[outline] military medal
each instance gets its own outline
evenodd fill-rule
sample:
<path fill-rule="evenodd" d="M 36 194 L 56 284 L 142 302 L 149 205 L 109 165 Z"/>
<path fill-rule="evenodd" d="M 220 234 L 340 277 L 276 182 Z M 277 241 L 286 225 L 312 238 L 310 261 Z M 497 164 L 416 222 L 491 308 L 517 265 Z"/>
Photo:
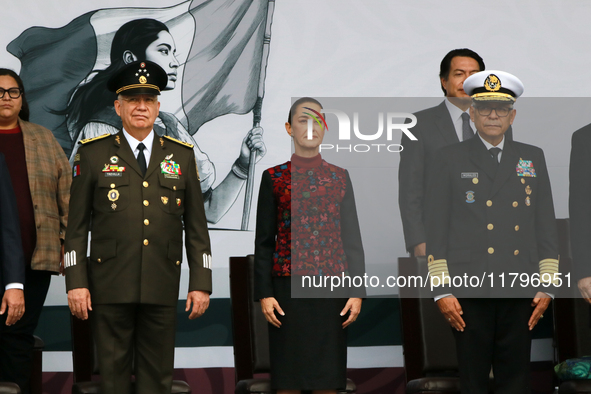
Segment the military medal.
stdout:
<path fill-rule="evenodd" d="M 177 206 L 179 206 L 180 208 L 181 204 L 181 199 L 179 198 L 176 199 Z"/>
<path fill-rule="evenodd" d="M 531 187 L 528 184 L 525 189 L 525 191 L 528 196 L 531 195 L 532 191 Z"/>
<path fill-rule="evenodd" d="M 117 164 L 119 160 L 120 159 L 116 156 L 112 156 L 110 159 L 110 163 L 113 164 Z"/>
<path fill-rule="evenodd" d="M 118 190 L 114 189 L 113 189 L 108 192 L 108 199 L 113 202 L 118 200 L 120 194 L 119 194 Z"/>
<path fill-rule="evenodd" d="M 530 206 L 531 205 L 531 201 L 529 195 L 527 198 L 526 196 L 525 202 L 526 206 Z"/>
<path fill-rule="evenodd" d="M 469 203 L 474 203 L 475 201 L 474 191 L 467 191 L 466 194 L 466 202 Z M 474 179 L 476 179 L 475 177 Z"/>
<path fill-rule="evenodd" d="M 478 184 L 479 180 L 478 182 L 478 178 L 473 178 L 472 180 L 473 184 Z"/>
<path fill-rule="evenodd" d="M 105 177 L 123 177 L 122 173 L 125 172 L 125 167 L 121 166 L 119 166 L 116 164 L 105 164 L 103 169 L 102 172 L 105 173 Z M 115 158 L 118 162 L 118 157 L 114 156 L 110 158 L 112 163 Z"/>
<path fill-rule="evenodd" d="M 536 177 L 536 174 L 535 169 L 531 160 L 524 160 L 520 158 L 516 168 L 517 175 L 521 177 Z"/>
<path fill-rule="evenodd" d="M 160 163 L 161 171 L 165 178 L 178 179 L 181 174 L 181 170 L 180 165 L 171 160 L 173 154 L 170 154 Z"/>
<path fill-rule="evenodd" d="M 168 197 L 162 196 L 161 195 L 161 200 L 164 205 L 167 205 L 168 201 Z"/>

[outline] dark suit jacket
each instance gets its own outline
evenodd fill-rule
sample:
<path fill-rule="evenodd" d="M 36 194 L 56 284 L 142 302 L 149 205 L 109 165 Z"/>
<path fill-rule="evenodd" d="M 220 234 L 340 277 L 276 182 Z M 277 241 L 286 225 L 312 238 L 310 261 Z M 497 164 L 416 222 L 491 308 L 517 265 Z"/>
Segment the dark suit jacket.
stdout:
<path fill-rule="evenodd" d="M 89 287 L 93 303 L 104 304 L 127 303 L 141 303 L 173 306 L 177 304 L 183 251 L 183 223 L 185 232 L 185 243 L 190 271 L 189 291 L 199 290 L 211 293 L 211 250 L 203 202 L 193 149 L 155 134 L 149 165 L 145 176 L 141 175 L 138 163 L 123 133 L 119 132 L 85 144 L 78 151 L 79 157 L 75 159 L 70 206 L 70 218 L 65 247 L 66 282 L 67 290 Z M 161 163 L 169 159 L 180 165 L 180 174 L 176 178 L 161 171 Z M 115 161 L 126 170 L 117 174 L 105 172 L 103 167 Z M 87 261 L 87 241 L 92 219 L 90 255 Z"/>
<path fill-rule="evenodd" d="M 400 154 L 399 177 L 399 202 L 406 247 L 409 252 L 416 245 L 426 241 L 425 228 L 425 196 L 427 173 L 431 165 L 435 152 L 442 147 L 460 142 L 456 133 L 451 117 L 444 101 L 437 106 L 415 113 L 417 120 L 417 125 L 410 130 L 418 141 L 412 141 L 403 133 L 401 144 L 404 148 Z M 512 140 L 512 128 L 508 129 L 505 135 L 507 140 Z"/>
<path fill-rule="evenodd" d="M 572 250 L 573 268 L 576 280 L 582 278 L 591 276 L 591 265 L 589 261 L 591 254 L 591 125 L 587 125 L 574 133 L 572 137 L 572 146 L 570 160 L 570 176 L 569 207 L 571 246 Z"/>
<path fill-rule="evenodd" d="M 0 269 L 0 294 L 4 292 L 5 286 L 10 283 L 25 283 L 25 265 L 21 241 L 20 224 L 16 200 L 12 186 L 10 175 L 5 160 L 4 155 L 0 152 Z"/>
<path fill-rule="evenodd" d="M 426 208 L 427 251 L 435 260 L 446 259 L 450 276 L 475 275 L 481 278 L 483 273 L 495 275 L 494 289 L 488 289 L 486 285 L 471 292 L 453 288 L 451 293 L 458 296 L 535 296 L 535 288 L 524 288 L 514 283 L 513 292 L 508 283 L 509 273 L 539 273 L 539 262 L 546 259 L 556 260 L 558 256 L 558 241 L 550 183 L 543 151 L 536 147 L 506 139 L 499 167 L 495 170 L 494 160 L 480 139 L 476 137 L 470 140 L 441 149 L 437 155 L 428 182 Z M 536 177 L 519 176 L 517 169 L 521 160 L 532 162 Z M 501 285 L 498 274 L 506 272 L 504 289 Z"/>

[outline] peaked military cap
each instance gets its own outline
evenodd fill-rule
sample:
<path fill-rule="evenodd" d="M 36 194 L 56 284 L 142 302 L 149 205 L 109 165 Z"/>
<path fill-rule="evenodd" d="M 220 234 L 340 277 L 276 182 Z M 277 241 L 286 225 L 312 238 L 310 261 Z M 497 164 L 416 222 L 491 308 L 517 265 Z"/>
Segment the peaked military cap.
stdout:
<path fill-rule="evenodd" d="M 168 77 L 166 73 L 160 66 L 153 62 L 149 61 L 136 61 L 125 66 L 109 79 L 107 86 L 109 90 L 118 94 L 128 95 L 143 94 L 149 94 L 160 95 L 160 91 L 164 89 L 168 82 Z"/>
<path fill-rule="evenodd" d="M 486 70 L 474 74 L 470 76 L 464 81 L 463 86 L 464 91 L 476 101 L 504 101 L 513 102 L 523 93 L 524 89 L 523 83 L 515 76 L 507 72 L 495 70 Z"/>

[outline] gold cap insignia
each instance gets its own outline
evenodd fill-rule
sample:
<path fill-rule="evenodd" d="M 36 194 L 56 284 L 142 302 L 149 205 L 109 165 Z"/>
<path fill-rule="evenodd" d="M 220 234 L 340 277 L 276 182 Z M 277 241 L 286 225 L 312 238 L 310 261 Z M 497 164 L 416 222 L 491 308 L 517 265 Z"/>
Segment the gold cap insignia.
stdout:
<path fill-rule="evenodd" d="M 139 81 L 141 84 L 145 84 L 147 82 L 147 78 L 146 77 L 142 75 L 142 76 L 139 77 Z"/>
<path fill-rule="evenodd" d="M 490 74 L 486 79 L 484 83 L 484 86 L 487 91 L 495 92 L 500 90 L 501 86 L 501 82 L 499 78 L 495 75 L 494 74 Z"/>

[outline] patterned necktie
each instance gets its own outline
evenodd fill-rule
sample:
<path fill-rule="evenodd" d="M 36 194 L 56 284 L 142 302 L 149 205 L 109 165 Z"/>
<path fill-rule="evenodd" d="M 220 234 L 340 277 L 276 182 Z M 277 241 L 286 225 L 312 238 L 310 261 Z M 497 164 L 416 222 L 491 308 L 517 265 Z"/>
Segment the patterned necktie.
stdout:
<path fill-rule="evenodd" d="M 461 140 L 465 141 L 473 137 L 474 136 L 474 132 L 470 125 L 470 116 L 465 112 L 464 111 L 461 115 L 462 119 L 462 129 L 463 139 Z"/>
<path fill-rule="evenodd" d="M 490 152 L 495 164 L 495 168 L 498 168 L 499 162 L 499 161 L 498 157 L 502 150 L 500 148 L 494 147 L 492 148 L 490 148 L 489 151 Z"/>
<path fill-rule="evenodd" d="M 140 169 L 142 173 L 142 176 L 145 176 L 146 170 L 147 170 L 146 159 L 144 154 L 143 151 L 146 147 L 143 143 L 139 143 L 137 147 L 139 149 L 139 153 L 137 157 L 137 159 Z"/>

